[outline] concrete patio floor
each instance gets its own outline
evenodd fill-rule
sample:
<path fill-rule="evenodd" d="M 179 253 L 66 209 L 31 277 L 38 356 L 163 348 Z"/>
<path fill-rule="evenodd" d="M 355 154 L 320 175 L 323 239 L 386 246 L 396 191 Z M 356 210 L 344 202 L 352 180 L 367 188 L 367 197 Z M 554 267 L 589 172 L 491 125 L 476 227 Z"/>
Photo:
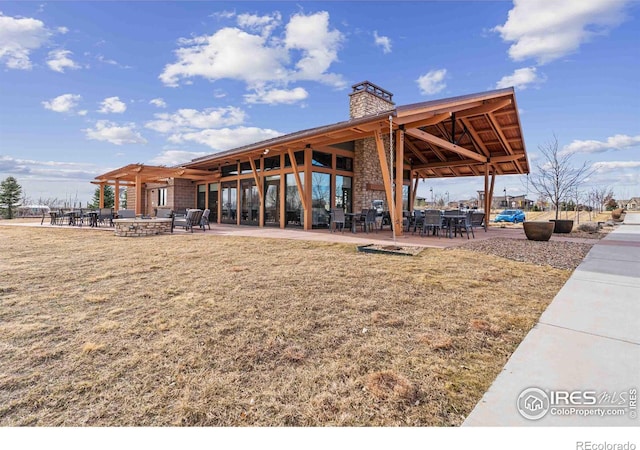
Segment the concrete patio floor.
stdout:
<path fill-rule="evenodd" d="M 495 238 L 526 239 L 521 225 L 508 225 L 504 227 L 491 224 L 486 232 L 482 229 L 474 229 L 475 238 L 470 235 L 468 240 L 466 235 L 448 238 L 443 231 L 439 236 L 421 236 L 417 233 L 405 232 L 403 236 L 397 236 L 395 242 L 389 229 L 375 231 L 367 233 L 358 230 L 355 234 L 349 230 L 332 232 L 326 229 L 320 229 L 305 231 L 300 228 L 290 228 L 282 229 L 274 227 L 261 227 L 242 225 L 218 224 L 214 223 L 204 232 L 198 229 L 194 230 L 193 235 L 214 236 L 233 236 L 330 242 L 363 245 L 369 244 L 386 245 L 415 246 L 435 248 L 447 248 L 463 245 L 474 240 L 483 240 Z M 0 220 L 0 226 L 23 226 L 28 227 L 66 229 L 87 232 L 113 232 L 115 228 L 102 226 L 97 227 L 81 226 L 52 225 L 46 220 L 41 224 L 41 219 L 28 219 Z M 554 234 L 550 240 L 557 241 L 591 243 L 596 243 L 595 239 L 569 237 L 562 235 Z M 176 228 L 171 236 L 181 236 L 189 232 L 181 228 Z"/>

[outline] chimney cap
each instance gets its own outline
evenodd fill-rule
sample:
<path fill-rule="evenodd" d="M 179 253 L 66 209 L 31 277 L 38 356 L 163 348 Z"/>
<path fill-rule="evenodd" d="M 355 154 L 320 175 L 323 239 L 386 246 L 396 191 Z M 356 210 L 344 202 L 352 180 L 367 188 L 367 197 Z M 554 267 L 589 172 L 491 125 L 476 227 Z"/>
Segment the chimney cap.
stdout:
<path fill-rule="evenodd" d="M 392 99 L 393 95 L 392 93 L 368 81 L 362 81 L 364 82 L 357 83 L 352 86 L 352 91 L 351 95 L 361 92 L 368 92 L 378 97 L 391 103 L 393 103 Z"/>

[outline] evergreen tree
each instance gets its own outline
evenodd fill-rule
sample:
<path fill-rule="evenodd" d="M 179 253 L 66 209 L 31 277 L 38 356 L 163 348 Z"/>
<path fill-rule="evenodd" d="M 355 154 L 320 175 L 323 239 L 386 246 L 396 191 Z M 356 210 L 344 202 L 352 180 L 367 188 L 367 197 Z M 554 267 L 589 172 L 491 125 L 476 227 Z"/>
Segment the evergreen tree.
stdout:
<path fill-rule="evenodd" d="M 13 219 L 13 208 L 19 201 L 21 195 L 22 189 L 15 178 L 10 176 L 0 183 L 0 206 L 4 211 L 5 218 L 9 219 Z"/>
<path fill-rule="evenodd" d="M 114 191 L 113 187 L 109 185 L 104 185 L 104 208 L 113 208 L 115 203 L 114 198 Z M 92 201 L 88 206 L 95 209 L 100 208 L 100 187 L 97 187 L 94 193 L 94 196 Z"/>

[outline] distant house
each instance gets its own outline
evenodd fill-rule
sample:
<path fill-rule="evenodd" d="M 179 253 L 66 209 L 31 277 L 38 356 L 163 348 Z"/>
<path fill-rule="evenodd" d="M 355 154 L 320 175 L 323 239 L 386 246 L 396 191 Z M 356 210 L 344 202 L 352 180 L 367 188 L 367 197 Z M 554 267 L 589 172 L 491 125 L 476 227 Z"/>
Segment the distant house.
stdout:
<path fill-rule="evenodd" d="M 198 158 L 177 167 L 165 167 L 131 164 L 98 176 L 92 183 L 101 186 L 127 187 L 127 204 L 139 214 L 152 214 L 159 206 L 176 210 L 191 208 L 210 209 L 210 222 L 267 227 L 300 227 L 306 229 L 328 227 L 331 208 L 341 208 L 348 213 L 368 208 L 381 200 L 389 212 L 394 211 L 393 223 L 401 225 L 404 211 L 414 209 L 418 179 L 482 176 L 488 189 L 493 186 L 496 176 L 530 173 L 514 90 L 510 88 L 398 106 L 392 100 L 393 94 L 365 80 L 352 86 L 349 98 L 349 120 L 292 133 Z M 389 146 L 393 136 L 393 155 Z M 120 204 L 116 196 L 116 210 Z"/>
<path fill-rule="evenodd" d="M 491 209 L 504 209 L 508 208 L 528 210 L 532 208 L 535 202 L 533 200 L 527 199 L 525 195 L 516 195 L 518 196 L 506 195 L 498 196 L 494 195 L 491 200 Z M 484 204 L 484 191 L 478 191 L 478 199 L 477 201 L 480 205 Z"/>
<path fill-rule="evenodd" d="M 631 199 L 627 200 L 619 200 L 618 202 L 618 206 L 626 210 L 635 211 L 640 210 L 640 197 L 632 197 Z"/>

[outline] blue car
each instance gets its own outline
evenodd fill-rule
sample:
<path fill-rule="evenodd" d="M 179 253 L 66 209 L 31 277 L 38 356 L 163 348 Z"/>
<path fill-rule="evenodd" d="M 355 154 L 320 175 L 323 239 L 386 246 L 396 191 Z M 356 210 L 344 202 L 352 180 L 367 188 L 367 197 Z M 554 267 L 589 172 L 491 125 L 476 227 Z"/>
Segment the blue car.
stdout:
<path fill-rule="evenodd" d="M 523 211 L 518 209 L 508 209 L 510 210 L 505 210 L 498 214 L 494 220 L 494 222 L 504 222 L 517 223 L 525 221 L 525 215 Z"/>

